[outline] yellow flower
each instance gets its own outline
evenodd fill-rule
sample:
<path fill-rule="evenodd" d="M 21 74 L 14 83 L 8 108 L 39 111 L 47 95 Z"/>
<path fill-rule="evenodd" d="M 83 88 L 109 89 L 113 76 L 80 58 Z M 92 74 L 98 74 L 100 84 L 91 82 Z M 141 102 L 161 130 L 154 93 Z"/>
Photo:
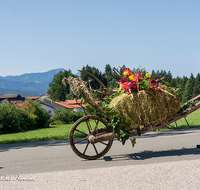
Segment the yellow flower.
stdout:
<path fill-rule="evenodd" d="M 121 91 L 123 86 L 121 83 L 120 86 L 118 90 Z"/>
<path fill-rule="evenodd" d="M 134 75 L 132 74 L 128 76 L 131 81 L 134 79 Z"/>
<path fill-rule="evenodd" d="M 126 68 L 123 73 L 124 76 L 130 75 L 131 71 L 129 68 Z"/>
<path fill-rule="evenodd" d="M 129 73 L 130 72 L 124 71 L 123 74 L 125 76 L 127 76 Z"/>
<path fill-rule="evenodd" d="M 148 78 L 150 78 L 152 76 L 148 73 L 147 72 L 145 76 Z"/>

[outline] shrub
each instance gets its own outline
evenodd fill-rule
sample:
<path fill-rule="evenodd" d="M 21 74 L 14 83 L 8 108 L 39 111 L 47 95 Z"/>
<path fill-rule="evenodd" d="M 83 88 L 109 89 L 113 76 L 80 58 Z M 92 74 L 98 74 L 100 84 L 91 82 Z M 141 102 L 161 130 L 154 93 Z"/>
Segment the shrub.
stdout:
<path fill-rule="evenodd" d="M 32 118 L 34 121 L 35 128 L 37 128 L 48 127 L 50 123 L 50 117 L 47 112 L 47 111 L 42 108 L 40 103 L 36 101 L 31 101 L 33 100 L 29 99 L 27 101 L 23 103 L 23 105 L 24 109 L 28 111 L 32 116 Z"/>
<path fill-rule="evenodd" d="M 21 131 L 27 130 L 30 123 L 31 123 L 31 119 L 27 111 L 25 111 L 18 107 L 10 104 L 10 103 L 5 102 L 0 105 L 0 126 L 1 124 L 0 132 L 3 133 L 9 133 Z"/>
<path fill-rule="evenodd" d="M 0 133 L 10 133 L 24 131 L 38 128 L 47 127 L 49 126 L 50 120 L 49 116 L 46 110 L 42 109 L 39 103 L 38 102 L 34 102 L 31 100 L 29 100 L 22 104 L 24 108 L 21 108 L 17 106 L 11 104 L 7 102 L 3 102 L 0 106 Z"/>
<path fill-rule="evenodd" d="M 55 109 L 53 117 L 53 119 L 57 121 L 61 121 L 62 123 L 67 124 L 73 123 L 80 118 L 83 117 L 83 112 L 80 112 L 70 111 L 66 109 L 62 108 L 59 108 Z"/>

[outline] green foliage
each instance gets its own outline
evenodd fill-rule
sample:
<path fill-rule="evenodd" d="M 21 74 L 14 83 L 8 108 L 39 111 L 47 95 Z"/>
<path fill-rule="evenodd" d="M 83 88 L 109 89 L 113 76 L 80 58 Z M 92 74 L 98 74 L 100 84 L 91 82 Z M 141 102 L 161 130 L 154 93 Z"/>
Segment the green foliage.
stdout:
<path fill-rule="evenodd" d="M 26 112 L 23 110 L 22 112 L 19 107 L 9 104 L 11 103 L 5 102 L 0 105 L 0 124 L 1 128 L 0 129 L 0 133 L 9 133 L 26 130 L 31 120 L 27 112 Z M 23 117 L 23 118 L 21 117 L 22 115 Z"/>
<path fill-rule="evenodd" d="M 24 131 L 39 128 L 48 127 L 49 125 L 49 117 L 47 113 L 44 109 L 41 108 L 40 104 L 29 99 L 23 104 L 24 108 L 20 108 L 7 102 L 2 103 L 0 106 L 0 133 L 10 133 Z"/>
<path fill-rule="evenodd" d="M 47 98 L 45 98 L 40 102 L 50 102 L 51 100 Z"/>
<path fill-rule="evenodd" d="M 47 112 L 42 108 L 40 103 L 36 101 L 31 101 L 33 100 L 29 99 L 23 103 L 23 106 L 25 110 L 27 110 L 32 117 L 35 125 L 35 128 L 48 127 L 49 125 L 50 120 L 49 120 L 50 118 Z"/>
<path fill-rule="evenodd" d="M 91 88 L 94 89 L 98 89 L 100 88 L 100 84 L 93 78 L 90 76 L 86 74 L 81 72 L 81 79 L 84 81 L 88 82 L 90 81 Z M 87 72 L 97 77 L 100 81 L 105 82 L 102 79 L 102 75 L 100 71 L 94 67 L 89 67 L 91 66 L 86 65 L 86 68 L 85 65 L 82 69 L 82 70 Z"/>
<path fill-rule="evenodd" d="M 134 138 L 135 139 L 131 139 L 132 148 L 133 147 L 134 147 L 136 143 L 136 139 Z"/>
<path fill-rule="evenodd" d="M 66 86 L 63 85 L 62 80 L 64 77 L 68 78 L 69 76 L 73 76 L 73 77 L 75 76 L 71 73 L 70 69 L 69 71 L 65 70 L 64 72 L 60 71 L 59 73 L 55 74 L 52 81 L 49 85 L 50 88 L 49 88 L 47 92 L 50 96 L 51 99 L 55 101 L 55 100 L 64 101 L 66 100 L 66 97 L 69 93 L 70 95 L 70 87 L 67 81 L 66 82 Z"/>
<path fill-rule="evenodd" d="M 83 112 L 78 112 L 72 111 L 62 108 L 56 108 L 54 112 L 53 119 L 57 121 L 58 122 L 60 121 L 61 123 L 66 124 L 74 123 L 76 121 L 80 118 L 83 117 Z"/>
<path fill-rule="evenodd" d="M 195 101 L 190 101 L 185 104 L 183 104 L 180 108 L 179 112 L 177 113 L 183 113 L 187 111 L 189 107 L 190 108 L 193 108 L 191 107 L 196 106 L 194 105 L 200 101 L 197 100 Z"/>
<path fill-rule="evenodd" d="M 113 127 L 113 132 L 117 134 L 117 137 L 120 142 L 124 145 L 127 139 L 129 139 L 130 135 L 130 134 L 126 129 L 122 122 L 120 115 L 113 109 L 115 108 L 110 108 L 109 105 L 112 99 L 120 94 L 121 93 L 116 93 L 114 96 L 105 98 L 103 102 L 98 102 L 98 105 L 101 106 L 103 111 L 111 118 L 112 118 L 112 121 L 111 121 L 106 117 L 98 110 L 93 107 L 89 104 L 85 107 L 90 110 L 90 114 L 91 113 L 98 116 L 104 118 L 108 123 L 108 127 L 109 125 L 112 129 Z M 126 122 L 130 122 L 130 118 L 127 118 Z"/>
<path fill-rule="evenodd" d="M 193 74 L 192 73 L 189 79 L 190 80 L 187 80 L 185 87 L 185 91 L 182 98 L 184 103 L 185 102 L 186 102 L 193 98 L 192 96 L 193 92 L 193 89 L 195 81 Z"/>
<path fill-rule="evenodd" d="M 193 92 L 192 97 L 195 97 L 200 94 L 200 74 L 198 73 L 194 83 Z"/>

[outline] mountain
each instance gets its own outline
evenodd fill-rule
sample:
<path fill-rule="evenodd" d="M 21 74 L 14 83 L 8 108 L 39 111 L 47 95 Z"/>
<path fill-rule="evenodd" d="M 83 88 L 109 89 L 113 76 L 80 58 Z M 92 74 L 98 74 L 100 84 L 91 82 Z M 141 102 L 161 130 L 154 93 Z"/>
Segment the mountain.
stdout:
<path fill-rule="evenodd" d="M 46 72 L 40 73 L 30 73 L 24 74 L 17 76 L 6 76 L 4 77 L 0 76 L 0 94 L 6 94 L 6 89 L 10 91 L 10 93 L 13 89 L 15 93 L 16 90 L 20 92 L 21 91 L 25 92 L 26 96 L 32 96 L 33 92 L 36 94 L 46 94 L 49 87 L 49 83 L 52 82 L 54 75 L 61 71 L 65 71 L 65 69 L 61 68 L 57 69 L 54 69 Z"/>
<path fill-rule="evenodd" d="M 46 72 L 40 73 L 30 73 L 24 74 L 17 76 L 6 76 L 4 77 L 0 76 L 0 79 L 2 79 L 10 81 L 15 81 L 24 82 L 28 83 L 26 82 L 40 83 L 49 82 L 49 83 L 51 82 L 54 75 L 61 71 L 65 71 L 65 69 L 61 68 L 57 69 L 54 69 Z"/>
<path fill-rule="evenodd" d="M 28 91 L 18 90 L 8 89 L 0 88 L 0 94 L 19 94 L 24 97 L 31 97 L 40 96 L 45 94 L 47 93 L 38 92 Z"/>

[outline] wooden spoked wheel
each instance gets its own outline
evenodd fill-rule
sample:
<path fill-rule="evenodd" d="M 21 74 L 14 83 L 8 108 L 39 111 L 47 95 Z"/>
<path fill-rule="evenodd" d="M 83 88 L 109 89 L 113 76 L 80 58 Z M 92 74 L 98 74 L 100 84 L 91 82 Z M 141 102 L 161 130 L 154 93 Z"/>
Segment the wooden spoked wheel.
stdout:
<path fill-rule="evenodd" d="M 76 154 L 82 158 L 90 160 L 93 160 L 101 157 L 107 153 L 111 146 L 113 142 L 113 139 L 109 139 L 101 142 L 95 143 L 91 143 L 88 139 L 91 135 L 95 137 L 104 134 L 111 132 L 111 128 L 109 127 L 108 126 L 106 121 L 100 117 L 98 116 L 88 115 L 90 116 L 85 116 L 76 121 L 70 130 L 69 139 L 71 147 Z"/>

